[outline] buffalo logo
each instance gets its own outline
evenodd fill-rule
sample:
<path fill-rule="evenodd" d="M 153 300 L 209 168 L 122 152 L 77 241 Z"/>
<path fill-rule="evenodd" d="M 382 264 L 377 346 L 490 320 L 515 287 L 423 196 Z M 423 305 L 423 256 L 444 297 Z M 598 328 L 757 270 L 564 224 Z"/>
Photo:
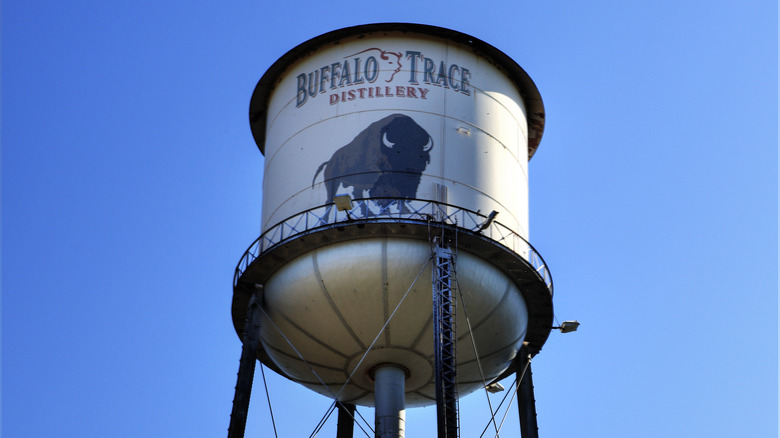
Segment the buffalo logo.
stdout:
<path fill-rule="evenodd" d="M 312 181 L 312 188 L 318 175 L 324 170 L 324 182 L 327 192 L 327 202 L 331 202 L 340 186 L 347 190 L 352 187 L 353 197 L 388 198 L 396 198 L 411 199 L 415 198 L 422 174 L 430 160 L 430 151 L 433 146 L 433 141 L 429 134 L 410 117 L 400 114 L 393 114 L 371 124 L 357 135 L 351 142 L 337 150 L 330 159 L 318 166 Z M 393 201 L 386 199 L 376 199 L 376 205 L 387 206 Z"/>
<path fill-rule="evenodd" d="M 393 70 L 390 76 L 385 82 L 391 82 L 396 73 L 397 73 L 402 69 L 401 60 L 402 54 L 398 52 L 385 51 L 378 48 L 370 48 L 346 57 L 345 58 L 350 58 L 368 52 L 377 54 L 382 64 L 381 69 Z"/>

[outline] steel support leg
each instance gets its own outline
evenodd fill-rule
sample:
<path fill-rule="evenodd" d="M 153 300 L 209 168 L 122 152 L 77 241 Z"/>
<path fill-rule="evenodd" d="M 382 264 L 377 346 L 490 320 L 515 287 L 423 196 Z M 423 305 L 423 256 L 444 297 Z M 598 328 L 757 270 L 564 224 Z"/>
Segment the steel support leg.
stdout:
<path fill-rule="evenodd" d="M 243 345 L 234 397 L 230 423 L 228 433 L 228 438 L 243 438 L 245 430 L 248 411 L 257 357 L 256 352 L 259 341 L 260 317 L 259 304 L 255 294 L 250 299 L 243 336 Z"/>
<path fill-rule="evenodd" d="M 354 404 L 340 403 L 337 402 L 338 413 L 337 430 L 337 438 L 353 438 L 354 424 L 354 416 L 356 408 Z"/>
<path fill-rule="evenodd" d="M 441 239 L 437 238 L 434 240 L 435 264 L 433 271 L 433 318 L 434 340 L 434 373 L 436 389 L 438 438 L 458 438 L 458 407 L 456 377 L 456 357 L 455 296 L 452 290 L 453 262 L 452 252 Z"/>
<path fill-rule="evenodd" d="M 530 354 L 527 348 L 523 346 L 520 351 L 516 360 L 518 361 L 517 373 L 519 389 L 518 390 L 518 405 L 521 433 L 521 438 L 538 438 L 538 430 L 532 374 L 530 360 Z M 525 373 L 522 372 L 525 368 Z"/>

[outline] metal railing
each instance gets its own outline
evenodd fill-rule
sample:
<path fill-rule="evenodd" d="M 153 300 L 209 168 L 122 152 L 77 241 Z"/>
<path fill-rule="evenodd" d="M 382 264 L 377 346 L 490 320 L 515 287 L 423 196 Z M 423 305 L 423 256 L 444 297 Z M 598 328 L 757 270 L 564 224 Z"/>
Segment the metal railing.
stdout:
<path fill-rule="evenodd" d="M 267 251 L 300 235 L 341 224 L 348 225 L 356 221 L 399 222 L 415 222 L 419 223 L 436 222 L 478 233 L 509 249 L 527 261 L 546 284 L 552 296 L 553 292 L 553 282 L 552 277 L 542 257 L 528 241 L 506 226 L 483 214 L 457 206 L 429 200 L 386 198 L 360 198 L 352 200 L 353 206 L 352 210 L 339 211 L 333 203 L 318 206 L 293 215 L 271 227 L 252 243 L 240 260 L 236 268 L 234 279 L 234 286 L 252 262 Z"/>

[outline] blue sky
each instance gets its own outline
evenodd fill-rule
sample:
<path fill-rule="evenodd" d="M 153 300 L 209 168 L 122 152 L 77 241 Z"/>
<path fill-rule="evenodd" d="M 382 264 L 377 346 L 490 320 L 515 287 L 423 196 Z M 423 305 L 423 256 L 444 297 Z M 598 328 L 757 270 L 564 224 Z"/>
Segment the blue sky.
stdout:
<path fill-rule="evenodd" d="M 531 241 L 550 265 L 555 280 L 557 320 L 577 319 L 583 324 L 577 334 L 553 334 L 533 363 L 540 437 L 778 436 L 778 85 L 777 2 L 669 1 L 382 3 L 273 2 L 54 2 L 9 0 L 2 6 L 2 433 L 8 437 L 51 437 L 226 436 L 240 349 L 230 318 L 232 272 L 242 253 L 260 232 L 262 160 L 249 131 L 247 111 L 251 92 L 264 71 L 287 50 L 316 35 L 345 26 L 384 21 L 416 22 L 452 28 L 489 42 L 516 60 L 537 83 L 547 110 L 547 125 L 540 149 L 530 163 Z M 267 372 L 279 437 L 309 436 L 331 401 Z M 269 436 L 272 431 L 259 371 L 246 436 Z M 462 400 L 463 437 L 477 436 L 487 422 L 483 394 Z M 408 410 L 407 437 L 425 437 L 434 434 L 433 408 Z M 501 436 L 519 436 L 514 405 Z M 335 436 L 335 417 L 320 436 Z"/>

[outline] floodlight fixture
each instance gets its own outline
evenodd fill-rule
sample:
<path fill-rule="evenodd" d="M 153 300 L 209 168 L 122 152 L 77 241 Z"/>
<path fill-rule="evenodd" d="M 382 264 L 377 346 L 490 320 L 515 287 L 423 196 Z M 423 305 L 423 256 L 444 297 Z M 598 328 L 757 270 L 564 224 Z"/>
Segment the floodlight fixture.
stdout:
<path fill-rule="evenodd" d="M 557 329 L 561 331 L 561 333 L 567 333 L 577 331 L 578 327 L 581 324 L 576 320 L 573 320 L 569 321 L 564 321 L 560 326 L 556 327 L 552 327 L 552 329 Z"/>
<path fill-rule="evenodd" d="M 495 382 L 486 386 L 485 389 L 489 392 L 494 394 L 500 392 L 504 391 L 505 389 L 499 382 Z"/>
<path fill-rule="evenodd" d="M 354 208 L 351 197 L 348 195 L 339 195 L 332 198 L 334 202 L 338 211 L 350 211 Z"/>

